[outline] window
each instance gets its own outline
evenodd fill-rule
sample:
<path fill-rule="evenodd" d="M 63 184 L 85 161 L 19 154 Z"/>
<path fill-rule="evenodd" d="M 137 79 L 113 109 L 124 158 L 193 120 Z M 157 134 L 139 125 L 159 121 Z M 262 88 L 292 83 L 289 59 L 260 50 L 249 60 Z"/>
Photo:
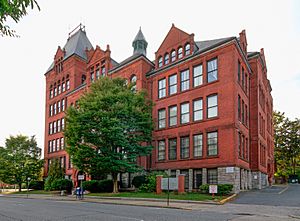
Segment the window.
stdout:
<path fill-rule="evenodd" d="M 207 83 L 212 82 L 218 79 L 218 69 L 217 60 L 216 58 L 207 62 Z"/>
<path fill-rule="evenodd" d="M 245 91 L 247 95 L 248 93 L 248 76 L 246 72 L 245 74 Z"/>
<path fill-rule="evenodd" d="M 177 125 L 177 106 L 171 106 L 173 107 L 169 107 L 169 125 L 170 127 L 173 126 Z"/>
<path fill-rule="evenodd" d="M 70 88 L 70 80 L 67 80 L 66 83 L 66 90 L 69 90 Z"/>
<path fill-rule="evenodd" d="M 65 126 L 65 119 L 63 117 L 61 120 L 61 130 L 64 130 Z"/>
<path fill-rule="evenodd" d="M 60 140 L 60 145 L 61 149 L 64 149 L 64 137 L 61 137 Z"/>
<path fill-rule="evenodd" d="M 239 94 L 238 96 L 238 118 L 240 122 L 241 120 L 241 98 Z"/>
<path fill-rule="evenodd" d="M 193 101 L 193 120 L 195 121 L 202 120 L 203 118 L 203 101 L 204 100 L 201 99 Z"/>
<path fill-rule="evenodd" d="M 159 129 L 167 127 L 166 126 L 166 110 L 164 109 L 160 109 L 162 110 L 158 110 L 158 127 Z"/>
<path fill-rule="evenodd" d="M 244 68 L 242 68 L 242 87 L 244 90 L 245 82 L 245 75 Z"/>
<path fill-rule="evenodd" d="M 243 156 L 242 155 L 241 152 L 242 154 L 241 147 L 242 147 L 241 142 L 241 136 L 242 138 L 240 131 L 238 134 L 238 145 L 239 157 Z"/>
<path fill-rule="evenodd" d="M 207 169 L 207 183 L 210 184 L 218 184 L 218 174 L 217 169 Z"/>
<path fill-rule="evenodd" d="M 203 84 L 203 73 L 202 69 L 203 71 L 202 65 L 198 65 L 198 66 L 193 67 L 193 86 L 196 87 Z"/>
<path fill-rule="evenodd" d="M 52 151 L 52 141 L 48 141 L 48 153 L 51 153 Z"/>
<path fill-rule="evenodd" d="M 180 170 L 180 173 L 184 175 L 184 188 L 187 189 L 189 188 L 189 171 L 187 170 Z"/>
<path fill-rule="evenodd" d="M 181 91 L 184 91 L 189 89 L 189 69 L 186 70 L 181 72 L 180 74 L 181 80 L 180 78 L 181 82 Z"/>
<path fill-rule="evenodd" d="M 64 92 L 66 88 L 65 82 L 63 82 L 62 85 L 62 92 Z"/>
<path fill-rule="evenodd" d="M 211 132 L 207 133 L 207 144 L 208 156 L 210 156 L 217 155 L 218 153 L 218 132 Z"/>
<path fill-rule="evenodd" d="M 58 94 L 62 93 L 61 92 L 61 85 L 59 83 L 57 87 L 58 87 Z"/>
<path fill-rule="evenodd" d="M 58 120 L 57 121 L 57 132 L 60 132 L 61 128 L 61 123 L 60 119 Z"/>
<path fill-rule="evenodd" d="M 56 103 L 54 103 L 53 106 L 53 115 L 56 115 L 57 112 L 55 111 L 57 111 L 56 107 Z"/>
<path fill-rule="evenodd" d="M 248 125 L 248 108 L 246 104 L 245 106 L 245 123 L 247 127 Z"/>
<path fill-rule="evenodd" d="M 239 60 L 238 62 L 238 81 L 240 84 L 241 75 L 240 77 L 241 71 L 241 64 Z"/>
<path fill-rule="evenodd" d="M 52 116 L 53 114 L 53 106 L 51 104 L 49 107 L 49 115 Z"/>
<path fill-rule="evenodd" d="M 65 99 L 62 99 L 61 102 L 61 110 L 64 111 L 65 109 Z"/>
<path fill-rule="evenodd" d="M 185 104 L 181 104 L 181 124 L 188 123 L 189 121 L 189 103 L 183 103 Z"/>
<path fill-rule="evenodd" d="M 170 160 L 174 160 L 177 159 L 177 139 L 175 138 L 173 139 L 169 139 L 168 151 L 169 157 L 168 159 Z"/>
<path fill-rule="evenodd" d="M 218 115 L 218 96 L 216 95 L 212 95 L 207 97 L 207 116 L 208 118 L 217 117 Z"/>
<path fill-rule="evenodd" d="M 50 87 L 50 96 L 49 94 L 51 100 L 52 97 L 53 99 L 53 93 L 52 84 Z"/>
<path fill-rule="evenodd" d="M 136 83 L 137 79 L 136 75 L 133 75 L 131 78 L 131 82 L 132 86 L 131 90 L 134 92 L 136 92 Z"/>
<path fill-rule="evenodd" d="M 177 93 L 177 75 L 175 74 L 170 76 L 169 77 L 169 95 L 171 95 Z"/>
<path fill-rule="evenodd" d="M 56 144 L 55 140 L 52 140 L 53 152 L 57 151 L 56 150 Z"/>
<path fill-rule="evenodd" d="M 93 82 L 94 82 L 95 78 L 94 74 L 94 70 L 93 66 L 90 70 L 90 81 Z"/>
<path fill-rule="evenodd" d="M 195 189 L 199 189 L 199 188 L 202 184 L 202 169 L 196 169 L 192 172 L 194 172 L 193 175 L 194 175 L 193 178 L 194 187 Z"/>
<path fill-rule="evenodd" d="M 56 139 L 56 150 L 59 151 L 60 149 L 60 144 L 59 139 Z"/>
<path fill-rule="evenodd" d="M 243 124 L 245 119 L 244 106 L 244 102 L 242 99 L 242 104 L 241 108 L 242 108 L 241 114 L 242 118 L 242 122 Z"/>
<path fill-rule="evenodd" d="M 99 64 L 97 64 L 96 67 L 96 79 L 99 79 L 100 75 Z"/>
<path fill-rule="evenodd" d="M 158 142 L 158 158 L 159 162 L 161 160 L 165 160 L 165 142 L 166 141 L 162 140 Z"/>
<path fill-rule="evenodd" d="M 201 134 L 197 134 L 199 135 L 194 135 L 193 138 L 193 143 L 194 147 L 193 145 L 194 151 L 194 157 L 200 157 L 202 156 L 203 144 L 203 135 Z"/>
<path fill-rule="evenodd" d="M 59 100 L 57 103 L 57 113 L 60 113 L 61 111 L 61 102 Z"/>
<path fill-rule="evenodd" d="M 54 97 L 57 96 L 57 89 L 58 88 L 54 87 Z"/>
<path fill-rule="evenodd" d="M 159 98 L 162 98 L 166 96 L 166 79 L 162 79 L 158 81 L 159 93 Z"/>
<path fill-rule="evenodd" d="M 181 159 L 189 158 L 189 137 L 181 137 L 180 140 L 180 153 Z"/>
<path fill-rule="evenodd" d="M 190 43 L 186 44 L 185 49 L 185 55 L 189 55 L 190 53 L 190 44 L 188 44 Z"/>
<path fill-rule="evenodd" d="M 57 132 L 56 121 L 54 121 L 53 124 L 53 133 L 56 133 Z"/>
<path fill-rule="evenodd" d="M 160 55 L 158 62 L 158 67 L 162 67 L 163 62 L 161 61 L 163 60 L 161 56 Z"/>
<path fill-rule="evenodd" d="M 176 59 L 176 52 L 174 49 L 171 53 L 171 62 L 174 62 Z"/>
<path fill-rule="evenodd" d="M 164 63 L 165 65 L 169 64 L 169 54 L 165 54 L 164 59 Z"/>
<path fill-rule="evenodd" d="M 183 56 L 183 50 L 181 46 L 178 50 L 178 59 L 182 58 Z"/>
<path fill-rule="evenodd" d="M 48 134 L 50 134 L 51 136 L 53 128 L 52 127 L 52 123 L 53 122 L 49 123 L 49 129 Z"/>

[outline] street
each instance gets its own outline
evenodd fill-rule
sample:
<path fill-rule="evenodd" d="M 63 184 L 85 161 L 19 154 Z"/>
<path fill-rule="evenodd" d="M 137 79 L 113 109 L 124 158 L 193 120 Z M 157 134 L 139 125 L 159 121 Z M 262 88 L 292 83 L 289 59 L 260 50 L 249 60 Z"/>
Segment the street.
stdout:
<path fill-rule="evenodd" d="M 287 188 L 283 187 L 275 187 L 269 188 L 259 191 L 242 192 L 235 201 L 223 205 L 193 204 L 186 210 L 174 209 L 147 207 L 94 203 L 78 201 L 64 201 L 36 199 L 13 198 L 4 196 L 0 197 L 0 221 L 11 221 L 16 220 L 20 221 L 55 220 L 59 221 L 66 220 L 78 221 L 81 220 L 93 220 L 116 221 L 126 220 L 137 221 L 178 221 L 182 220 L 187 221 L 225 221 L 229 220 L 234 221 L 265 221 L 300 220 L 300 185 L 291 185 Z"/>

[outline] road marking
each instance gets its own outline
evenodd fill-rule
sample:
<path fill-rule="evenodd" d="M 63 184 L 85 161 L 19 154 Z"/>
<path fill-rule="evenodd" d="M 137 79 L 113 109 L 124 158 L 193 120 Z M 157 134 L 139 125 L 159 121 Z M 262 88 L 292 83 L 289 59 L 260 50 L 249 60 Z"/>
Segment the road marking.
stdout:
<path fill-rule="evenodd" d="M 287 187 L 280 191 L 278 194 L 281 194 L 286 191 L 289 187 L 288 185 Z"/>

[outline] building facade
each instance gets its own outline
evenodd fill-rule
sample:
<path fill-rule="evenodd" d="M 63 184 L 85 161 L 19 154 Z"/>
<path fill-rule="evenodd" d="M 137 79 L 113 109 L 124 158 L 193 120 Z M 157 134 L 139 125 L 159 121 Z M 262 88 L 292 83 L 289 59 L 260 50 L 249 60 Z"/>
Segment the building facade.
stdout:
<path fill-rule="evenodd" d="M 136 90 L 146 89 L 150 97 L 155 104 L 153 108 L 153 118 L 155 122 L 155 128 L 153 132 L 153 144 L 154 148 L 150 156 L 138 159 L 138 163 L 147 170 L 156 170 L 165 171 L 171 175 L 185 174 L 185 188 L 190 191 L 198 189 L 201 184 L 222 184 L 229 183 L 234 184 L 234 191 L 256 188 L 262 188 L 272 182 L 274 170 L 274 153 L 272 117 L 273 103 L 270 83 L 267 77 L 267 71 L 263 48 L 260 52 L 248 52 L 246 34 L 243 30 L 238 37 L 230 37 L 212 40 L 196 41 L 193 34 L 189 34 L 179 29 L 173 25 L 155 54 L 155 60 L 151 61 L 146 57 L 147 41 L 140 29 L 132 44 L 133 48 L 133 54 L 123 61 L 119 63 L 112 59 L 109 45 L 103 50 L 98 45 L 94 48 L 88 39 L 84 29 L 81 25 L 70 34 L 66 44 L 63 48 L 58 47 L 52 64 L 45 74 L 46 80 L 45 155 L 45 176 L 47 176 L 49 165 L 52 159 L 56 158 L 60 160 L 62 167 L 66 168 L 66 176 L 76 182 L 78 173 L 72 166 L 71 160 L 66 153 L 63 134 L 64 124 L 64 112 L 68 106 L 76 105 L 76 102 L 92 83 L 101 77 L 120 77 L 136 83 Z M 120 175 L 120 180 L 126 179 L 129 185 L 133 175 Z"/>

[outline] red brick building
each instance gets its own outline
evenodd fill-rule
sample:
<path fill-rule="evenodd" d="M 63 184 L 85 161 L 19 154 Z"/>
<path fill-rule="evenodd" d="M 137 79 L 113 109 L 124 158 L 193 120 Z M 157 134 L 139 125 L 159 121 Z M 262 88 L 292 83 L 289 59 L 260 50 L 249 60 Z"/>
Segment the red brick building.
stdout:
<path fill-rule="evenodd" d="M 66 168 L 66 175 L 75 180 L 77 175 L 65 150 L 63 134 L 64 122 L 64 111 L 69 105 L 74 105 L 82 93 L 87 90 L 90 84 L 101 76 L 114 77 L 121 77 L 136 83 L 136 89 L 146 88 L 154 103 L 153 116 L 156 126 L 153 132 L 153 144 L 154 148 L 150 157 L 138 159 L 138 163 L 148 170 L 163 170 L 174 176 L 185 173 L 185 188 L 190 191 L 206 183 L 233 183 L 235 192 L 245 189 L 261 188 L 273 180 L 273 151 L 274 147 L 273 140 L 272 115 L 273 105 L 270 82 L 267 77 L 267 69 L 263 49 L 259 52 L 248 52 L 246 35 L 245 31 L 240 32 L 239 37 L 230 37 L 219 39 L 200 41 L 196 41 L 193 34 L 188 34 L 173 25 L 155 54 L 155 60 L 151 61 L 146 57 L 147 42 L 140 29 L 132 44 L 134 50 L 130 57 L 119 63 L 112 59 L 109 46 L 102 50 L 98 45 L 94 48 L 88 39 L 84 29 L 81 25 L 71 34 L 63 48 L 58 47 L 52 64 L 46 73 L 45 174 L 46 175 L 52 158 L 59 158 L 62 166 Z M 120 175 L 121 180 L 128 176 Z"/>

